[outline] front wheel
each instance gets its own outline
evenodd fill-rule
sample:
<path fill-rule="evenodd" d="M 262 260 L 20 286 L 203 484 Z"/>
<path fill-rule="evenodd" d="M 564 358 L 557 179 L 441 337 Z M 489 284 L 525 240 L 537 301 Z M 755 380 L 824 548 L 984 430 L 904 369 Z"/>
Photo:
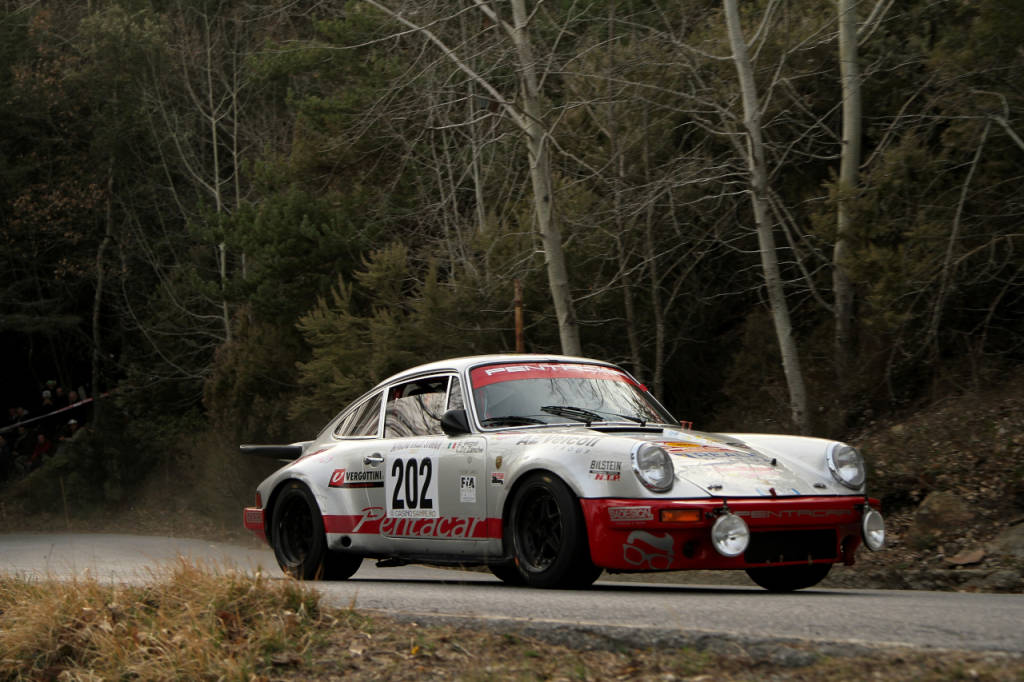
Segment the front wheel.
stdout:
<path fill-rule="evenodd" d="M 563 482 L 552 475 L 547 473 L 530 476 L 515 491 L 505 529 L 506 547 L 511 546 L 511 553 L 515 568 L 524 583 L 534 587 L 559 588 L 587 587 L 594 582 L 603 570 L 594 565 L 591 560 L 585 524 L 578 501 L 575 496 Z"/>
<path fill-rule="evenodd" d="M 749 577 L 758 585 L 772 592 L 789 592 L 814 586 L 823 580 L 829 574 L 832 564 L 811 564 L 805 565 L 753 568 L 745 569 Z"/>
<path fill-rule="evenodd" d="M 352 576 L 358 569 L 362 561 L 362 557 L 334 552 L 328 549 L 320 508 L 311 492 L 304 484 L 291 480 L 280 493 L 272 514 L 271 542 L 277 561 L 284 572 L 299 580 L 343 580 Z"/>

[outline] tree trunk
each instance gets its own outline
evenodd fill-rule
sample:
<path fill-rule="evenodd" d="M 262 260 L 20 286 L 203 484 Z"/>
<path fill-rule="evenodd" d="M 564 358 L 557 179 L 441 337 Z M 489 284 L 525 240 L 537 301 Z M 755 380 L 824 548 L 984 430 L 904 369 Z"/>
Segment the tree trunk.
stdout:
<path fill-rule="evenodd" d="M 562 352 L 568 355 L 579 355 L 581 351 L 577 321 L 569 285 L 561 234 L 553 208 L 553 184 L 548 141 L 549 130 L 545 127 L 541 110 L 540 88 L 535 59 L 526 29 L 529 17 L 525 7 L 525 0 L 511 0 L 514 25 L 508 26 L 487 3 L 477 1 L 476 6 L 490 20 L 507 33 L 515 47 L 519 66 L 518 80 L 522 105 L 516 107 L 515 98 L 503 96 L 494 85 L 474 71 L 455 50 L 449 47 L 427 26 L 413 22 L 398 12 L 377 0 L 364 0 L 405 26 L 422 34 L 464 73 L 477 83 L 496 101 L 525 136 L 529 159 L 535 217 L 544 250 L 549 287 L 556 314 Z"/>
<path fill-rule="evenodd" d="M 581 355 L 581 348 L 573 301 L 571 295 L 560 230 L 553 208 L 553 185 L 547 136 L 548 132 L 542 123 L 539 86 L 536 69 L 536 63 L 526 31 L 528 17 L 523 0 L 511 0 L 514 24 L 512 35 L 520 66 L 519 78 L 524 114 L 523 121 L 529 156 L 535 215 L 544 250 L 549 286 L 556 314 L 562 353 L 569 355 Z"/>
<path fill-rule="evenodd" d="M 92 337 L 93 349 L 91 363 L 91 394 L 94 400 L 93 407 L 93 420 L 96 425 L 100 423 L 101 403 L 99 397 L 101 385 L 100 380 L 103 341 L 100 322 L 105 281 L 105 272 L 104 261 L 106 249 L 109 245 L 113 235 L 113 188 L 114 184 L 113 161 L 111 160 L 108 170 L 105 211 L 105 226 L 104 235 L 97 250 L 95 263 L 96 267 L 96 284 L 94 295 L 92 318 Z"/>
<path fill-rule="evenodd" d="M 740 85 L 744 111 L 744 125 L 747 135 L 747 160 L 751 184 L 750 193 L 758 237 L 763 272 L 784 371 L 789 391 L 791 415 L 795 427 L 802 433 L 809 433 L 806 392 L 796 346 L 792 333 L 791 322 L 780 274 L 774 236 L 768 217 L 767 173 L 760 118 L 758 97 L 751 64 L 738 15 L 737 0 L 723 0 L 730 42 Z"/>
<path fill-rule="evenodd" d="M 845 397 L 849 390 L 851 363 L 853 355 L 853 313 L 854 293 L 847 269 L 849 242 L 851 235 L 851 204 L 858 181 L 858 174 L 861 156 L 861 100 L 857 42 L 856 5 L 858 0 L 838 0 L 840 70 L 842 90 L 842 139 L 841 160 L 837 200 L 837 233 L 833 251 L 834 335 L 834 356 L 840 397 Z"/>

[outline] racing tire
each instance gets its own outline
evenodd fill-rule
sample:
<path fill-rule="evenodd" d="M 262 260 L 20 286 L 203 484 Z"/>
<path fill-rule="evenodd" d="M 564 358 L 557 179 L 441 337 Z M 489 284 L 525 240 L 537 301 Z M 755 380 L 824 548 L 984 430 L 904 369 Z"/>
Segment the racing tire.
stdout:
<path fill-rule="evenodd" d="M 522 583 L 531 587 L 552 588 L 584 588 L 589 586 L 601 575 L 602 569 L 594 565 L 591 559 L 586 528 L 579 502 L 566 484 L 551 474 L 541 473 L 529 477 L 517 487 L 511 502 L 504 531 L 505 546 L 511 550 L 512 563 Z"/>
<path fill-rule="evenodd" d="M 508 585 L 515 586 L 522 586 L 526 584 L 525 580 L 515 564 L 514 560 L 509 560 L 498 564 L 489 564 L 488 568 L 492 574 Z"/>
<path fill-rule="evenodd" d="M 352 576 L 361 565 L 362 557 L 328 550 L 322 515 L 318 504 L 307 486 L 297 481 L 290 481 L 280 493 L 272 512 L 271 542 L 278 564 L 286 574 L 300 580 L 343 580 Z"/>
<path fill-rule="evenodd" d="M 769 591 L 778 593 L 789 592 L 814 586 L 823 580 L 829 574 L 832 564 L 811 564 L 805 565 L 751 568 L 745 570 L 749 577 L 759 586 Z"/>

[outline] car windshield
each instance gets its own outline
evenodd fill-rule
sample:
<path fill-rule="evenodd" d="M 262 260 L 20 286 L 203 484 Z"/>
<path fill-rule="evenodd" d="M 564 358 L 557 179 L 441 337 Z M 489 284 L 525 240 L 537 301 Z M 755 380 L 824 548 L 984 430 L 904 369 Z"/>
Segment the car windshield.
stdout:
<path fill-rule="evenodd" d="M 652 399 L 643 387 L 622 371 L 607 366 L 570 363 L 507 363 L 473 368 L 470 374 L 474 403 L 481 425 L 489 428 L 541 424 L 616 422 L 673 424 L 678 423 Z"/>

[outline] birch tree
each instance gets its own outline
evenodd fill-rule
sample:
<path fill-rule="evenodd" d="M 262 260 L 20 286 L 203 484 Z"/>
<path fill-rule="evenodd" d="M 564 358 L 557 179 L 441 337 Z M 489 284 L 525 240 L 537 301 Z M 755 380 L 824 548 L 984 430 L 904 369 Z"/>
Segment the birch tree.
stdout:
<path fill-rule="evenodd" d="M 730 45 L 739 82 L 744 114 L 743 118 L 746 140 L 746 159 L 750 180 L 749 192 L 757 233 L 762 268 L 776 334 L 789 393 L 791 418 L 794 424 L 803 434 L 810 431 L 808 417 L 806 390 L 779 267 L 773 226 L 769 218 L 769 199 L 768 176 L 760 117 L 760 105 L 751 62 L 741 25 L 736 0 L 723 0 Z"/>
<path fill-rule="evenodd" d="M 581 347 L 574 302 L 571 294 L 560 226 L 556 209 L 551 161 L 551 124 L 547 121 L 541 99 L 542 71 L 535 56 L 529 28 L 533 16 L 528 14 L 524 0 L 511 0 L 512 17 L 510 22 L 482 0 L 474 0 L 474 8 L 482 13 L 511 44 L 516 56 L 516 93 L 502 92 L 498 86 L 477 72 L 457 49 L 450 46 L 431 26 L 441 20 L 432 16 L 430 21 L 412 20 L 395 7 L 376 0 L 364 0 L 370 5 L 383 12 L 407 28 L 419 33 L 437 48 L 442 54 L 486 92 L 521 133 L 526 144 L 531 182 L 534 219 L 544 252 L 549 290 L 556 315 L 562 352 L 568 355 L 581 355 Z"/>

